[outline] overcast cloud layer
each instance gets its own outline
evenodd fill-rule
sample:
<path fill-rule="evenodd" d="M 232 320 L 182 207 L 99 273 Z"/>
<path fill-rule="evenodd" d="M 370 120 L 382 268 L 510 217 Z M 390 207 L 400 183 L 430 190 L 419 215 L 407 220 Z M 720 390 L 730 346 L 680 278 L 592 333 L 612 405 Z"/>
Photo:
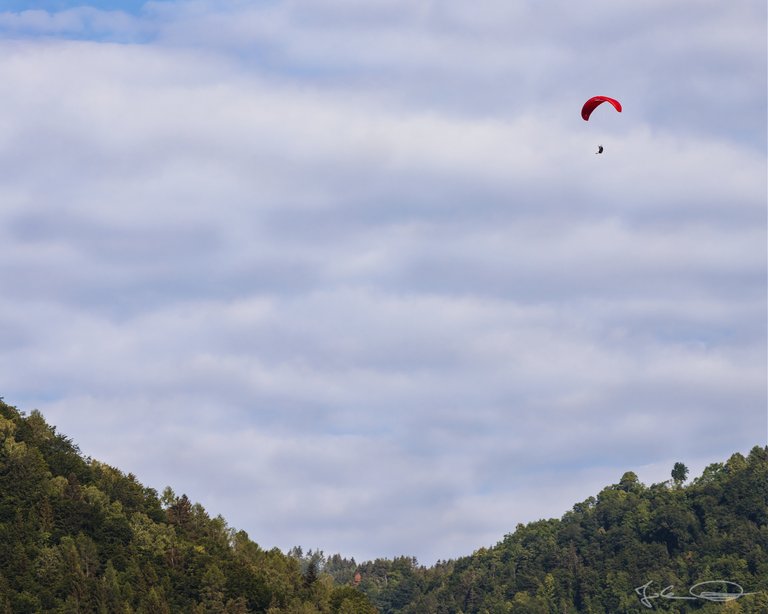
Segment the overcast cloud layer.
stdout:
<path fill-rule="evenodd" d="M 666 480 L 675 461 L 684 460 L 693 472 L 766 440 L 766 4 L 757 0 L 646 0 L 642 2 L 342 0 L 264 2 L 199 0 L 172 2 L 0 2 L 0 125 L 0 395 L 24 411 L 37 408 L 88 455 L 134 473 L 147 485 L 186 493 L 266 547 L 300 545 L 363 559 L 409 553 L 427 564 L 493 544 L 518 523 L 557 515 L 632 469 L 647 483 Z M 597 94 L 616 96 L 625 112 L 600 107 L 588 123 L 578 116 L 583 100 Z"/>

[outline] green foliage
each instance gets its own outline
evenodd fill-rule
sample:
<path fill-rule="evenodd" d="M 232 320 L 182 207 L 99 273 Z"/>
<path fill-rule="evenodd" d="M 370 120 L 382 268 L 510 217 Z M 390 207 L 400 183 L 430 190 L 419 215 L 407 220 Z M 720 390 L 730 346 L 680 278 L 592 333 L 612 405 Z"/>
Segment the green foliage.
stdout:
<path fill-rule="evenodd" d="M 116 614 L 226 613 L 231 614 L 305 612 L 315 614 L 359 613 L 376 614 L 365 594 L 349 586 L 337 585 L 329 574 L 322 572 L 322 560 L 316 556 L 313 573 L 303 575 L 299 561 L 276 550 L 264 551 L 244 533 L 230 529 L 222 517 L 210 518 L 204 508 L 167 488 L 161 499 L 153 489 L 146 488 L 132 475 L 81 455 L 78 447 L 47 424 L 37 410 L 26 416 L 0 399 L 0 614 L 37 612 Z M 343 568 L 340 557 L 335 566 Z"/>
<path fill-rule="evenodd" d="M 671 472 L 671 476 L 676 485 L 681 485 L 687 478 L 689 471 L 687 467 L 681 462 L 676 462 Z"/>
<path fill-rule="evenodd" d="M 618 614 L 650 611 L 642 605 L 634 589 L 652 581 L 651 594 L 672 585 L 677 594 L 687 594 L 689 587 L 706 580 L 730 580 L 755 593 L 727 603 L 655 599 L 654 611 L 760 614 L 768 613 L 768 447 L 754 447 L 747 457 L 736 453 L 726 462 L 711 465 L 686 487 L 687 468 L 679 462 L 673 471 L 674 488 L 666 483 L 645 487 L 633 472 L 625 472 L 618 484 L 606 487 L 598 495 L 576 505 L 559 520 L 544 520 L 519 526 L 494 547 L 480 549 L 471 556 L 440 563 L 431 568 L 419 567 L 411 559 L 379 560 L 361 565 L 361 587 L 383 614 L 535 614 Z"/>
<path fill-rule="evenodd" d="M 244 532 L 230 529 L 222 517 L 211 518 L 202 506 L 166 487 L 162 496 L 115 468 L 83 456 L 75 444 L 48 425 L 38 411 L 27 416 L 0 400 L 0 614 L 38 613 L 157 614 L 169 613 L 290 614 L 615 614 L 646 611 L 634 589 L 651 581 L 651 593 L 672 585 L 678 595 L 704 580 L 730 580 L 754 594 L 726 603 L 654 601 L 655 611 L 760 614 L 768 613 L 768 447 L 755 447 L 748 455 L 734 454 L 726 462 L 712 464 L 686 486 L 686 465 L 676 462 L 671 481 L 646 487 L 632 471 L 624 473 L 618 483 L 577 504 L 561 518 L 520 525 L 495 546 L 454 561 L 442 561 L 427 569 L 410 556 L 356 563 L 353 559 L 295 548 L 286 555 L 276 549 L 265 551 Z"/>

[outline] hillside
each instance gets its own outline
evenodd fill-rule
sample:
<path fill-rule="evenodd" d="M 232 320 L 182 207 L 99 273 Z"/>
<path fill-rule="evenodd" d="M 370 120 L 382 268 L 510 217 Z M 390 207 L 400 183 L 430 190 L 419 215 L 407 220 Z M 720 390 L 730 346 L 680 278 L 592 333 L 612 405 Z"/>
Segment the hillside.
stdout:
<path fill-rule="evenodd" d="M 138 482 L 136 477 L 82 455 L 74 443 L 47 424 L 36 410 L 27 416 L 0 400 L 0 614 L 19 614 L 39 612 L 126 614 L 202 613 L 335 614 L 372 614 L 375 610 L 362 593 L 352 587 L 336 585 L 328 574 L 302 572 L 301 561 L 275 549 L 264 551 L 243 532 L 231 529 L 221 517 L 210 518 L 203 507 L 167 488 L 162 495 Z"/>
<path fill-rule="evenodd" d="M 768 614 L 768 447 L 754 447 L 747 457 L 735 453 L 726 462 L 712 464 L 686 487 L 682 473 L 668 482 L 645 487 L 632 472 L 625 473 L 617 484 L 606 487 L 596 496 L 577 504 L 560 519 L 543 520 L 518 527 L 494 547 L 480 549 L 471 556 L 425 568 L 412 559 L 380 560 L 360 566 L 361 587 L 384 614 L 572 614 L 576 613 L 611 614 L 657 611 Z M 700 583 L 721 580 L 737 583 L 746 592 L 758 593 L 724 602 L 725 597 L 711 594 L 708 599 L 669 599 L 673 595 L 690 597 L 689 589 Z M 738 592 L 738 587 L 706 584 L 697 591 Z M 643 605 L 635 589 L 647 584 L 647 605 Z M 659 596 L 670 585 L 667 597 Z"/>
<path fill-rule="evenodd" d="M 768 447 L 754 447 L 747 457 L 736 453 L 725 462 L 710 465 L 686 486 L 686 468 L 678 463 L 671 481 L 645 487 L 631 471 L 560 518 L 520 525 L 495 546 L 426 569 L 409 556 L 360 564 L 337 555 L 327 558 L 320 552 L 265 550 L 220 517 L 211 518 L 202 506 L 167 488 L 161 495 L 115 468 L 83 456 L 71 440 L 55 431 L 36 410 L 27 415 L 0 400 L 0 614 L 32 612 L 150 614 L 176 613 L 353 614 L 614 614 L 652 611 L 761 614 L 768 612 Z M 705 598 L 691 597 L 687 590 L 698 583 L 726 580 L 734 585 L 704 585 Z M 736 585 L 751 594 L 725 601 Z M 646 584 L 646 605 L 635 589 Z"/>

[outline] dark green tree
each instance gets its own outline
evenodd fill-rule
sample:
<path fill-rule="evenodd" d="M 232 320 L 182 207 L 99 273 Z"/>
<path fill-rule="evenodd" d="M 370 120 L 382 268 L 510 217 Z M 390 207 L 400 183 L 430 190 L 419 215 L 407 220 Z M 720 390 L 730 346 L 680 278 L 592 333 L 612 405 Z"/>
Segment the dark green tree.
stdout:
<path fill-rule="evenodd" d="M 681 462 L 676 462 L 671 472 L 671 476 L 676 485 L 679 486 L 683 484 L 687 478 L 689 471 L 685 464 Z"/>

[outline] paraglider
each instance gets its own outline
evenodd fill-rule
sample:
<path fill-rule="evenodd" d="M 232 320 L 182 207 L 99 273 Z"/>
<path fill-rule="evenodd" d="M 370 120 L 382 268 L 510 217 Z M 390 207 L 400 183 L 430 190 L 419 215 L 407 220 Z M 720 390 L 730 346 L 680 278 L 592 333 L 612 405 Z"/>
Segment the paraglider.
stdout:
<path fill-rule="evenodd" d="M 593 111 L 599 106 L 605 102 L 607 102 L 614 107 L 617 112 L 622 112 L 622 107 L 620 102 L 616 99 L 605 96 L 594 96 L 586 101 L 583 106 L 581 111 L 581 115 L 584 121 L 588 121 Z M 598 145 L 598 150 L 595 154 L 602 154 L 604 150 L 603 145 Z"/>
<path fill-rule="evenodd" d="M 615 108 L 617 112 L 621 112 L 622 108 L 621 104 L 618 100 L 605 96 L 594 96 L 585 102 L 582 108 L 581 113 L 582 118 L 586 121 L 588 121 L 593 111 L 600 105 L 605 102 L 610 103 Z"/>

